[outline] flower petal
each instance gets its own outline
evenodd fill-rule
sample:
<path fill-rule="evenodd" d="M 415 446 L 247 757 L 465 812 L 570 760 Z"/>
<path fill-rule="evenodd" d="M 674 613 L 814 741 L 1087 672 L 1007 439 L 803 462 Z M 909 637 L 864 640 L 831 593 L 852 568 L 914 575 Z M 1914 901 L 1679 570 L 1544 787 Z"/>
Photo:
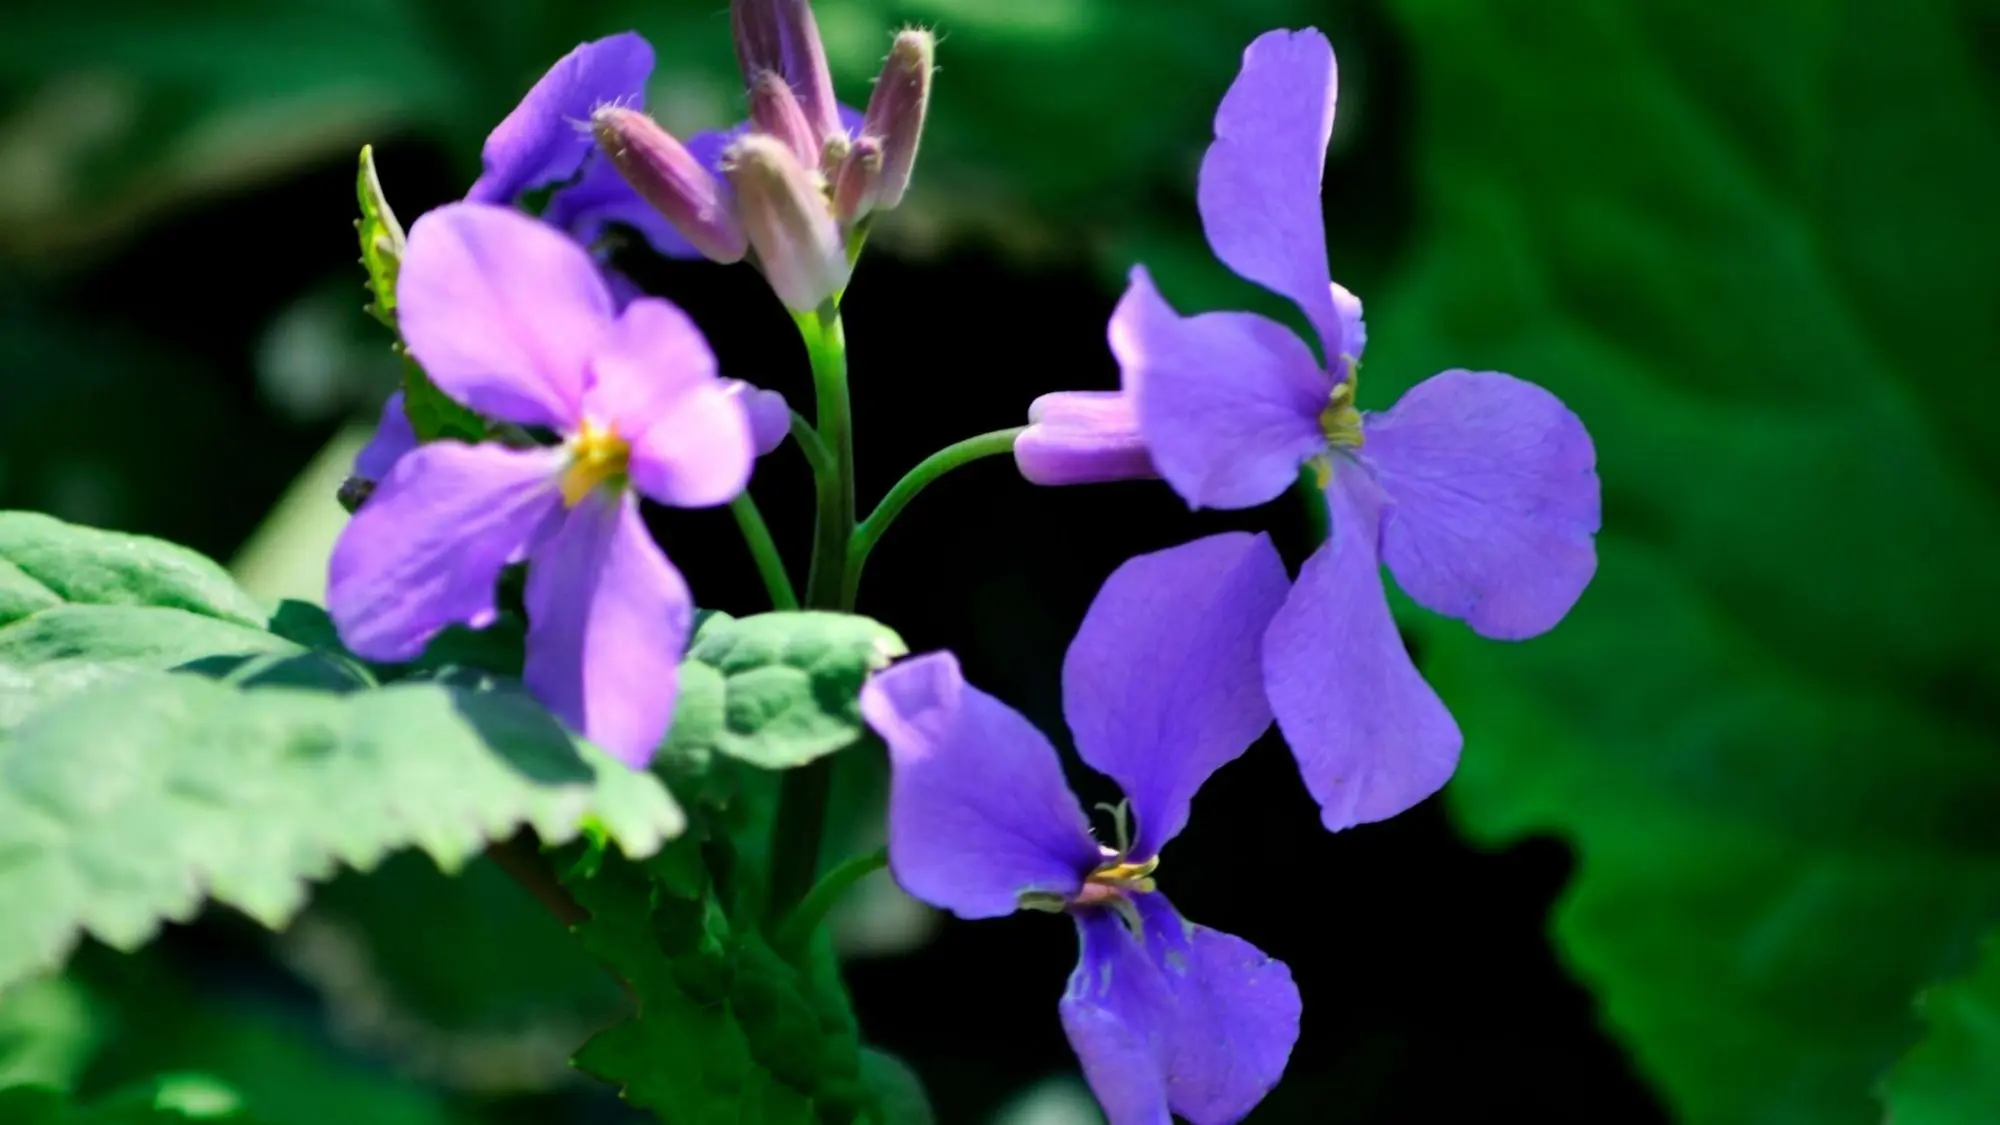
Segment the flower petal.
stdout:
<path fill-rule="evenodd" d="M 1168 1125 L 1170 1111 L 1196 1125 L 1232 1125 L 1247 1115 L 1280 1080 L 1297 1037 L 1302 1004 L 1288 967 L 1239 938 L 1184 921 L 1161 894 L 1142 894 L 1135 899 L 1145 936 L 1135 936 L 1120 915 L 1104 907 L 1076 911 L 1082 953 L 1059 1008 L 1067 1036 L 1111 1125 Z"/>
<path fill-rule="evenodd" d="M 1081 807 L 1066 785 L 1054 747 L 1025 718 L 993 697 L 965 683 L 956 658 L 946 651 L 905 660 L 871 676 L 859 699 L 864 718 L 888 745 L 892 769 L 889 804 L 889 860 L 897 881 L 909 894 L 968 919 L 1001 916 L 1015 911 L 1024 891 L 1071 896 L 1102 859 Z"/>
<path fill-rule="evenodd" d="M 1413 665 L 1389 613 L 1376 556 L 1380 501 L 1365 473 L 1345 461 L 1327 494 L 1332 516 L 1333 537 L 1309 558 L 1263 641 L 1266 687 L 1278 724 L 1297 759 L 1307 787 L 1322 808 L 1322 821 L 1330 831 L 1385 819 L 1411 807 L 1438 790 L 1454 771 L 1462 741 L 1456 722 Z"/>
<path fill-rule="evenodd" d="M 1133 270 L 1130 285 L 1111 319 L 1110 342 L 1121 366 L 1124 390 L 1136 400 L 1140 426 L 1155 467 L 1191 507 L 1241 508 L 1263 503 L 1279 495 L 1295 481 L 1300 466 L 1326 446 L 1318 418 L 1327 405 L 1333 384 L 1301 340 L 1281 325 L 1254 314 L 1229 312 L 1182 317 L 1162 299 L 1142 266 Z"/>
<path fill-rule="evenodd" d="M 1413 386 L 1388 412 L 1364 419 L 1365 451 L 1389 500 L 1382 536 L 1383 558 L 1404 590 L 1427 609 L 1461 619 L 1484 636 L 1510 640 L 1532 637 L 1553 627 L 1576 602 L 1597 568 L 1593 537 L 1600 527 L 1601 500 L 1592 441 L 1580 420 L 1552 392 L 1502 373 L 1452 370 Z"/>
<path fill-rule="evenodd" d="M 328 609 L 347 648 L 373 661 L 402 661 L 416 658 L 433 635 L 449 624 L 485 625 L 496 613 L 494 585 L 503 566 L 520 558 L 561 505 L 557 482 L 563 458 L 559 450 L 513 450 L 498 445 L 433 442 L 404 455 L 343 530 L 333 550 L 329 566 Z"/>
<path fill-rule="evenodd" d="M 634 768 L 644 768 L 669 728 L 677 695 L 678 669 L 692 627 L 693 603 L 683 578 L 650 537 L 632 494 L 597 490 L 572 509 L 552 536 L 532 552 L 525 598 L 530 624 L 523 678 L 532 693 L 557 716 Z"/>
<path fill-rule="evenodd" d="M 1129 854 L 1135 862 L 1150 858 L 1185 825 L 1193 794 L 1217 768 L 1241 755 L 1270 725 L 1272 716 L 1264 691 L 1261 657 L 1262 636 L 1289 590 L 1289 577 L 1268 537 L 1232 531 L 1127 560 L 1103 584 L 1068 650 L 1063 668 L 1064 711 L 1082 759 L 1118 782 L 1130 802 L 1138 828 Z"/>
<path fill-rule="evenodd" d="M 512 209 L 460 202 L 421 215 L 410 232 L 397 288 L 399 325 L 412 353 L 436 386 L 479 413 L 505 421 L 567 429 L 575 425 L 589 358 L 613 322 L 613 297 L 586 251 L 551 227 Z"/>
<path fill-rule="evenodd" d="M 531 89 L 489 136 L 482 151 L 483 173 L 466 194 L 469 201 L 511 205 L 523 192 L 573 177 L 593 150 L 591 136 L 576 124 L 588 121 L 596 106 L 609 102 L 641 107 L 655 58 L 650 45 L 635 32 L 626 32 L 580 45 L 562 58 Z"/>
<path fill-rule="evenodd" d="M 370 481 L 380 481 L 388 475 L 398 459 L 418 446 L 418 441 L 404 407 L 404 393 L 399 390 L 387 397 L 375 433 L 355 457 L 352 471 L 354 475 Z"/>
<path fill-rule="evenodd" d="M 1066 485 L 1159 478 L 1141 435 L 1133 397 L 1121 391 L 1076 391 L 1045 394 L 1031 402 L 1028 413 L 1029 425 L 1016 439 L 1013 449 L 1018 469 L 1026 480 L 1041 485 Z"/>
<path fill-rule="evenodd" d="M 658 298 L 641 298 L 629 304 L 591 362 L 593 381 L 583 403 L 586 417 L 614 427 L 631 445 L 630 475 L 635 488 L 659 502 L 684 508 L 722 504 L 735 497 L 748 482 L 755 456 L 747 405 L 716 373 L 714 357 L 700 331 L 680 308 Z"/>
<path fill-rule="evenodd" d="M 638 195 L 612 162 L 593 152 L 585 163 L 580 180 L 553 193 L 540 219 L 567 232 L 578 242 L 589 248 L 605 236 L 607 224 L 619 222 L 636 230 L 656 252 L 666 257 L 688 259 L 703 256 L 660 212 Z"/>
<path fill-rule="evenodd" d="M 775 451 L 790 434 L 792 415 L 790 407 L 780 392 L 761 388 L 740 379 L 725 378 L 721 381 L 727 389 L 742 402 L 750 423 L 754 451 L 759 458 Z"/>
<path fill-rule="evenodd" d="M 1310 28 L 1300 31 L 1273 30 L 1259 37 L 1244 52 L 1242 69 L 1219 106 L 1214 124 L 1215 140 L 1207 151 L 1199 173 L 1198 204 L 1208 242 L 1220 260 L 1241 276 L 1294 300 L 1318 330 L 1328 358 L 1359 352 L 1343 339 L 1342 321 L 1331 292 L 1321 199 L 1323 168 L 1335 111 L 1337 72 L 1333 51 L 1322 33 Z"/>

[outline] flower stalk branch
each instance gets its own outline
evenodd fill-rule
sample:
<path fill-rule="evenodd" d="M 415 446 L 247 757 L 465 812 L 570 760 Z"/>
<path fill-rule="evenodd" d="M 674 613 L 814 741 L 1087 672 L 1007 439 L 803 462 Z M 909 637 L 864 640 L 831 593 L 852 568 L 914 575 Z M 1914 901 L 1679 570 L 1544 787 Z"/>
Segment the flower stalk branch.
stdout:
<path fill-rule="evenodd" d="M 861 572 L 874 546 L 902 511 L 924 488 L 949 471 L 983 458 L 1011 453 L 1017 438 L 1027 427 L 1014 427 L 977 435 L 952 444 L 934 453 L 904 475 L 853 533 L 847 545 L 846 574 L 843 603 L 850 607 L 855 604 Z"/>

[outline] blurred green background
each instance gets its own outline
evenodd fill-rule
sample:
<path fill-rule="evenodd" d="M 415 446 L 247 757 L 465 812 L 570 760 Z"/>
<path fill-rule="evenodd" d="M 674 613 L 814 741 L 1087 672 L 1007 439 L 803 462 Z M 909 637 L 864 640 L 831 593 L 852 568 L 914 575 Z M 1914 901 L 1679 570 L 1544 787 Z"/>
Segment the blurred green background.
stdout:
<path fill-rule="evenodd" d="M 851 309 L 865 492 L 948 439 L 1017 422 L 1034 393 L 1114 384 L 1102 326 L 1129 264 L 1144 260 L 1183 310 L 1271 305 L 1208 258 L 1193 211 L 1193 175 L 1241 48 L 1267 27 L 1317 25 L 1335 41 L 1342 90 L 1324 192 L 1334 273 L 1368 303 L 1368 409 L 1443 366 L 1505 369 L 1558 391 L 1597 438 L 1607 511 L 1597 583 L 1554 634 L 1510 647 L 1410 611 L 1409 640 L 1468 735 L 1463 767 L 1442 798 L 1395 823 L 1326 837 L 1274 744 L 1217 780 L 1167 877 L 1190 916 L 1250 938 L 1298 969 L 1308 1016 L 1290 1079 L 1252 1121 L 1688 1121 L 1699 1125 L 2000 1122 L 2000 869 L 2000 217 L 2000 3 L 1979 0 L 821 0 L 816 6 L 844 99 L 860 103 L 894 26 L 936 27 L 942 68 L 915 191 L 871 241 Z M 374 141 L 387 193 L 406 222 L 471 182 L 482 136 L 551 61 L 581 39 L 637 27 L 659 51 L 650 107 L 679 131 L 736 119 L 741 99 L 722 0 L 8 0 L 0 10 L 0 505 L 174 538 L 228 560 L 258 594 L 312 596 L 340 514 L 330 494 L 396 369 L 362 302 L 351 224 L 354 151 Z M 618 999 L 486 868 L 455 884 L 400 858 L 375 879 L 343 878 L 275 945 L 229 917 L 208 917 L 136 959 L 87 950 L 70 973 L 0 997 L 0 1087 L 29 1078 L 96 1089 L 165 1072 L 197 1096 L 217 1085 L 276 1124 L 621 1121 L 621 1107 L 563 1080 L 563 1055 Z M 1222 526 L 1273 526 L 1295 562 L 1304 545 L 1295 509 L 1191 519 L 1155 485 L 1036 494 L 1001 470 L 929 495 L 884 548 L 866 608 L 922 647 L 957 646 L 988 689 L 1052 718 L 1056 661 L 1091 592 L 1121 557 Z M 1052 1008 L 1071 954 L 1060 926 L 941 927 L 881 887 L 848 941 L 863 1026 L 926 1077 L 941 1121 L 1080 1121 Z M 776 310 L 745 270 L 641 262 L 633 273 L 694 311 L 732 371 L 797 393 L 805 385 Z M 724 518 L 667 540 L 712 605 L 755 596 Z M 765 501 L 786 545 L 802 547 L 805 497 Z M 758 490 L 802 492 L 793 465 Z"/>

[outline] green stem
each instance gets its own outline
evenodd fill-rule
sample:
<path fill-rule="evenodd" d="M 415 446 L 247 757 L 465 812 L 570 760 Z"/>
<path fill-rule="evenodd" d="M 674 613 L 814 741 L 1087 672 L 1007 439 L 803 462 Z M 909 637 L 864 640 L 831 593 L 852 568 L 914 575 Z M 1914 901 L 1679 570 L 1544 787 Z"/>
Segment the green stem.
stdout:
<path fill-rule="evenodd" d="M 782 953 L 790 953 L 802 948 L 845 892 L 862 879 L 887 865 L 887 851 L 885 847 L 848 858 L 823 876 L 773 931 L 773 946 Z"/>
<path fill-rule="evenodd" d="M 791 433 L 814 474 L 816 480 L 833 471 L 833 459 L 812 423 L 794 409 L 791 413 Z"/>
<path fill-rule="evenodd" d="M 809 354 L 817 399 L 816 436 L 830 457 L 829 471 L 816 472 L 817 507 L 813 550 L 804 602 L 808 609 L 842 611 L 852 608 L 845 598 L 847 545 L 854 529 L 854 457 L 844 332 L 837 305 L 831 299 L 814 313 L 796 316 Z M 780 791 L 773 841 L 770 901 L 781 910 L 803 900 L 815 882 L 831 786 L 831 755 L 785 772 Z"/>
<path fill-rule="evenodd" d="M 843 605 L 855 604 L 861 572 L 874 546 L 902 511 L 924 488 L 949 471 L 986 457 L 1010 453 L 1018 436 L 1027 427 L 1016 427 L 982 434 L 956 442 L 931 455 L 902 477 L 869 515 L 856 529 L 847 546 L 846 585 L 843 591 Z"/>
<path fill-rule="evenodd" d="M 1309 530 L 1310 544 L 1315 548 L 1326 541 L 1330 534 L 1330 514 L 1325 492 L 1320 483 L 1318 467 L 1309 463 L 1300 473 L 1297 487 L 1304 504 Z"/>
<path fill-rule="evenodd" d="M 748 546 L 775 610 L 796 610 L 799 604 L 781 555 L 758 507 L 747 489 L 730 502 L 730 509 Z"/>

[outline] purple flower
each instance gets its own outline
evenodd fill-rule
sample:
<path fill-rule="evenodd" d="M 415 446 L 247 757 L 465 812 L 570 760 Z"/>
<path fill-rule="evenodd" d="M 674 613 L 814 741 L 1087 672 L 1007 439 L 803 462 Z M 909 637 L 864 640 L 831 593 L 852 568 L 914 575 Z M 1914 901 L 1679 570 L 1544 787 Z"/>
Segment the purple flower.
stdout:
<path fill-rule="evenodd" d="M 1105 582 L 1068 652 L 1063 669 L 1064 710 L 1081 758 L 1122 787 L 1116 848 L 1098 845 L 1049 741 L 1016 711 L 964 682 L 954 656 L 942 651 L 902 662 L 872 676 L 861 694 L 862 713 L 890 750 L 889 859 L 898 882 L 912 895 L 972 920 L 1028 908 L 1068 913 L 1080 932 L 1081 956 L 1059 1006 L 1064 1029 L 1112 1125 L 1166 1125 L 1171 1112 L 1199 1125 L 1225 1125 L 1244 1117 L 1280 1078 L 1299 1030 L 1300 1000 L 1288 969 L 1241 939 L 1184 921 L 1155 886 L 1160 850 L 1182 830 L 1199 785 L 1269 728 L 1271 717 L 1258 672 L 1259 640 L 1286 593 L 1287 574 L 1267 538 L 1231 532 L 1129 560 Z"/>
<path fill-rule="evenodd" d="M 558 184 L 542 216 L 587 246 L 597 243 L 609 222 L 628 223 L 663 255 L 686 258 L 701 256 L 661 215 L 638 196 L 596 147 L 587 126 L 595 109 L 606 104 L 641 108 L 654 64 L 654 50 L 637 32 L 626 32 L 579 45 L 556 63 L 489 135 L 482 150 L 483 172 L 467 193 L 466 201 L 512 205 L 528 192 Z"/>
<path fill-rule="evenodd" d="M 587 253 L 551 228 L 509 208 L 461 202 L 427 213 L 411 230 L 397 291 L 401 330 L 415 358 L 440 389 L 486 417 L 561 434 L 561 446 L 524 449 L 446 441 L 427 443 L 400 457 L 343 532 L 331 559 L 327 603 L 345 644 L 363 657 L 384 662 L 413 659 L 437 631 L 454 622 L 480 627 L 496 617 L 495 582 L 503 566 L 528 560 L 526 685 L 554 713 L 629 763 L 644 765 L 669 725 L 692 611 L 688 588 L 646 532 L 635 492 L 682 508 L 722 504 L 742 490 L 752 465 L 752 434 L 745 403 L 715 375 L 713 357 L 698 330 L 675 305 L 642 297 L 620 311 Z"/>
<path fill-rule="evenodd" d="M 354 458 L 352 475 L 371 482 L 378 482 L 387 476 L 397 461 L 405 454 L 417 448 L 418 440 L 406 412 L 404 393 L 399 390 L 389 395 L 382 409 L 375 433 Z"/>
<path fill-rule="evenodd" d="M 1506 374 L 1450 370 L 1417 384 L 1386 412 L 1362 414 L 1354 405 L 1358 360 L 1365 341 L 1359 301 L 1330 280 L 1320 205 L 1321 171 L 1334 113 L 1336 73 L 1331 47 L 1317 31 L 1267 33 L 1247 48 L 1241 73 L 1222 102 L 1200 176 L 1198 201 L 1210 247 L 1236 273 L 1295 301 L 1314 328 L 1329 362 L 1321 364 L 1303 340 L 1276 322 L 1241 311 L 1181 317 L 1163 300 L 1141 267 L 1113 317 L 1111 336 L 1153 465 L 1192 507 L 1241 508 L 1273 500 L 1310 464 L 1323 485 L 1333 524 L 1332 538 L 1307 561 L 1263 643 L 1265 677 L 1272 708 L 1331 830 L 1393 816 L 1439 789 L 1454 770 L 1462 739 L 1455 722 L 1407 656 L 1388 609 L 1378 567 L 1385 562 L 1414 601 L 1497 639 L 1527 639 L 1556 625 L 1593 577 L 1601 498 L 1592 443 L 1580 420 L 1549 392 Z"/>

